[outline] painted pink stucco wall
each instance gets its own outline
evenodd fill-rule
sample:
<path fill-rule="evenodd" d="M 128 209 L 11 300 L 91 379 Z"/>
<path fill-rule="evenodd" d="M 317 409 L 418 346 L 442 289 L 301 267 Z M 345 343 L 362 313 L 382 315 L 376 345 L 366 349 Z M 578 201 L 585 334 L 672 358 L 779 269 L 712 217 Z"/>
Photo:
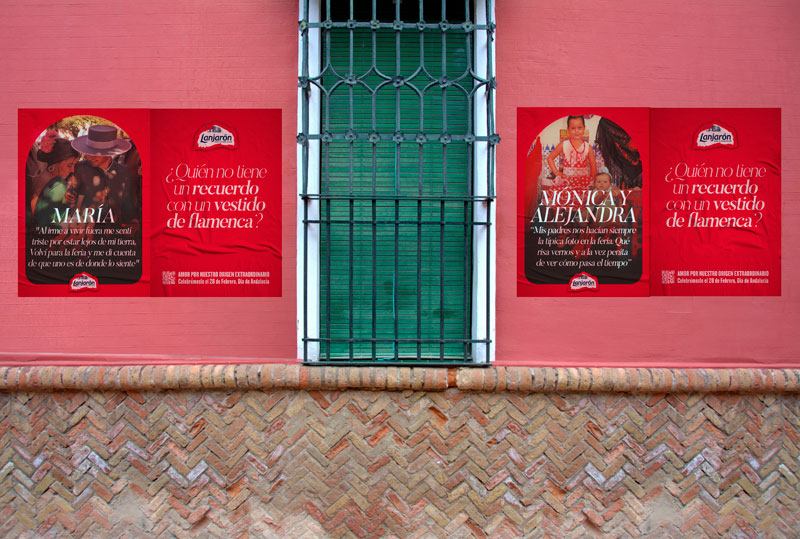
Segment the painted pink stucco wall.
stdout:
<path fill-rule="evenodd" d="M 639 2 L 632 0 L 609 2 L 548 3 L 540 2 L 498 2 L 498 125 L 504 140 L 498 149 L 498 231 L 512 231 L 515 217 L 516 141 L 514 129 L 517 106 L 782 107 L 782 297 L 688 297 L 536 299 L 516 297 L 515 280 L 516 245 L 510 234 L 498 233 L 497 363 L 550 365 L 579 364 L 671 366 L 675 365 L 722 366 L 740 364 L 800 365 L 800 292 L 793 269 L 800 263 L 800 194 L 798 153 L 792 149 L 800 146 L 800 101 L 797 90 L 800 79 L 800 3 L 787 1 L 765 3 L 740 0 L 723 2 Z"/>
<path fill-rule="evenodd" d="M 0 67 L 0 171 L 8 195 L 0 200 L 0 352 L 67 354 L 141 354 L 294 360 L 296 356 L 295 241 L 296 189 L 295 168 L 297 45 L 297 1 L 134 1 L 103 2 L 91 0 L 63 3 L 36 3 L 8 0 L 0 7 Z M 281 298 L 18 298 L 16 290 L 16 137 L 17 107 L 84 107 L 135 108 L 282 108 L 283 170 L 283 273 Z M 153 357 L 152 361 L 171 361 L 175 358 Z"/>
<path fill-rule="evenodd" d="M 576 2 L 572 4 L 503 0 L 497 5 L 497 126 L 503 140 L 498 151 L 497 364 L 681 366 L 800 365 L 800 291 L 793 270 L 799 264 L 800 190 L 796 181 L 800 167 L 795 148 L 800 147 L 800 61 L 800 3 L 780 0 L 767 5 L 741 0 L 718 3 Z M 0 8 L 0 173 L 6 196 L 0 197 L 0 362 L 134 361 L 119 354 L 148 354 L 147 362 L 181 361 L 211 358 L 215 361 L 296 361 L 296 286 L 295 282 L 297 2 L 282 0 L 227 3 L 207 1 L 144 2 L 80 0 L 63 5 L 9 0 Z M 516 298 L 516 108 L 533 106 L 740 107 L 782 107 L 783 175 L 782 197 L 783 271 L 782 296 L 762 298 Z M 280 108 L 283 112 L 283 294 L 282 298 L 51 298 L 17 298 L 16 109 L 37 107 L 202 108 Z"/>

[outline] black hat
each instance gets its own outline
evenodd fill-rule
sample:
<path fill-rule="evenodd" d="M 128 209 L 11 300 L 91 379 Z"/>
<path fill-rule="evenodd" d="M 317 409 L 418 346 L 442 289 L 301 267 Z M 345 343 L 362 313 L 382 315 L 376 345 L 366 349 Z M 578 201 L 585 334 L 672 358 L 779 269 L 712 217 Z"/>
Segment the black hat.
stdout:
<path fill-rule="evenodd" d="M 127 152 L 132 146 L 129 140 L 118 138 L 118 131 L 115 126 L 103 125 L 94 125 L 89 127 L 88 134 L 77 138 L 72 141 L 72 147 L 81 153 L 86 155 L 115 156 Z"/>

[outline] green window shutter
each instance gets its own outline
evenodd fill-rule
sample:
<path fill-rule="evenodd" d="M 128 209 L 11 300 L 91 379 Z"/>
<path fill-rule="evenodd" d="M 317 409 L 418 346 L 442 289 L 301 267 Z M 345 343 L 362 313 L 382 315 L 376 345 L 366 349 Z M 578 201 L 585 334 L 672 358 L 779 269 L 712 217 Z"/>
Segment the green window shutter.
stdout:
<path fill-rule="evenodd" d="M 320 359 L 337 360 L 470 359 L 473 202 L 471 198 L 472 158 L 468 137 L 472 131 L 470 56 L 468 33 L 430 29 L 397 32 L 391 29 L 333 28 L 324 34 L 322 49 L 322 137 L 320 202 Z"/>

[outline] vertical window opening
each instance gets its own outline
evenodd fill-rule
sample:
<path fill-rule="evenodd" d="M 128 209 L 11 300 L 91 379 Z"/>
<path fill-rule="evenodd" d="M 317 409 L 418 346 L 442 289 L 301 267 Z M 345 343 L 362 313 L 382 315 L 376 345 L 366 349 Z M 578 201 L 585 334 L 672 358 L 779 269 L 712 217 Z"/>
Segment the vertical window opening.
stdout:
<path fill-rule="evenodd" d="M 471 2 L 326 2 L 319 6 L 317 21 L 306 1 L 301 25 L 301 51 L 305 51 L 312 32 L 317 32 L 319 62 L 317 70 L 308 69 L 313 52 L 301 59 L 300 152 L 303 260 L 307 262 L 309 248 L 319 274 L 310 276 L 312 264 L 303 263 L 302 354 L 308 362 L 474 362 L 476 345 L 484 345 L 483 358 L 491 341 L 488 283 L 493 249 L 476 249 L 475 235 L 482 232 L 488 242 L 493 191 L 493 168 L 475 169 L 477 144 L 492 150 L 497 139 L 489 122 L 475 129 L 476 106 L 486 107 L 485 118 L 493 119 L 491 96 L 495 79 L 480 74 L 488 62 L 476 62 L 476 33 L 492 36 L 493 23 L 476 24 Z M 318 150 L 318 186 L 309 187 L 309 156 Z M 312 132 L 310 120 L 315 92 L 319 95 L 318 132 Z M 475 316 L 476 303 L 486 307 L 486 316 Z M 309 308 L 318 319 L 318 328 L 309 323 Z M 476 287 L 476 273 L 484 277 L 484 285 Z M 486 294 L 487 300 L 476 302 L 475 294 Z"/>

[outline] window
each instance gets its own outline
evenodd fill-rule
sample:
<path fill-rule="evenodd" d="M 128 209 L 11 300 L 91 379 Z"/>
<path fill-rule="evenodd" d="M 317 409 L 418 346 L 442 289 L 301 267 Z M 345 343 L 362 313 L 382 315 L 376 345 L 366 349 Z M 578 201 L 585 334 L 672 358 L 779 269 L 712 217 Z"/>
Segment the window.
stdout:
<path fill-rule="evenodd" d="M 301 2 L 300 42 L 298 187 L 299 191 L 298 264 L 299 355 L 307 362 L 338 363 L 488 363 L 493 337 L 493 212 L 494 147 L 499 141 L 493 126 L 492 38 L 494 29 L 489 2 L 387 2 Z"/>

